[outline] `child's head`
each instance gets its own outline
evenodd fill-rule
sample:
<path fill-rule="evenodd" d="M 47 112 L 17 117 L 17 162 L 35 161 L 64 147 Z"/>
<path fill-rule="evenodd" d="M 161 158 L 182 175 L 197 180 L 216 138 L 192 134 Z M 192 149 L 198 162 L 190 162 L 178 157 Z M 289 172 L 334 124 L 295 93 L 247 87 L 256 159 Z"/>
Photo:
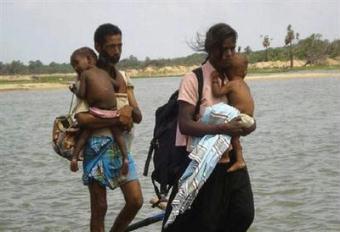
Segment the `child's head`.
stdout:
<path fill-rule="evenodd" d="M 73 52 L 70 58 L 71 64 L 75 71 L 79 74 L 84 71 L 96 65 L 97 60 L 97 56 L 93 50 L 87 47 L 83 47 L 78 49 Z"/>
<path fill-rule="evenodd" d="M 237 53 L 228 61 L 229 67 L 228 65 L 227 74 L 228 78 L 232 77 L 237 76 L 244 78 L 246 76 L 247 72 L 248 60 L 245 56 L 238 53 Z"/>

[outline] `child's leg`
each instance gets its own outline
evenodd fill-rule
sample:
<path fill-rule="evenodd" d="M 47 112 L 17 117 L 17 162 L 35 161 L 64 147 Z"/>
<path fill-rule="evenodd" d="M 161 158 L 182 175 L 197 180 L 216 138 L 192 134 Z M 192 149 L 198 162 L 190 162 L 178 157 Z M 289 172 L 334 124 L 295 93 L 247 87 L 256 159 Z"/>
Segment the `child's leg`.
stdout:
<path fill-rule="evenodd" d="M 122 175 L 127 175 L 128 173 L 128 154 L 126 146 L 126 143 L 121 129 L 116 127 L 114 127 L 111 129 L 115 140 L 117 143 L 122 155 L 122 166 L 121 171 Z"/>
<path fill-rule="evenodd" d="M 70 167 L 71 171 L 76 172 L 78 169 L 78 163 L 77 163 L 79 158 L 79 154 L 81 150 L 85 145 L 91 133 L 91 131 L 86 129 L 83 129 L 80 134 L 73 150 L 73 154 Z"/>
<path fill-rule="evenodd" d="M 240 143 L 239 136 L 238 137 L 234 137 L 231 139 L 231 143 L 234 151 L 235 149 L 236 153 L 236 161 L 228 170 L 228 172 L 236 171 L 236 170 L 244 168 L 246 166 L 244 158 L 243 159 L 242 147 Z"/>

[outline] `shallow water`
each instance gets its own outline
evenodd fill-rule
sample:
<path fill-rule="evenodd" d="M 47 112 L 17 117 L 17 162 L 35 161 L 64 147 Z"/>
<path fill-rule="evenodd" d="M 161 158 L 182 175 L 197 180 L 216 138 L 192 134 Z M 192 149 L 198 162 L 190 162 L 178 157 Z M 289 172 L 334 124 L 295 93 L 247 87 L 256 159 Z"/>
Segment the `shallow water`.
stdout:
<path fill-rule="evenodd" d="M 255 220 L 249 231 L 340 231 L 340 114 L 340 73 L 338 78 L 319 78 L 288 80 L 265 80 L 249 81 L 256 104 L 257 131 L 242 140 L 254 192 L 256 212 Z M 50 140 L 52 123 L 55 117 L 68 111 L 71 94 L 66 90 L 18 91 L 0 93 L 0 160 L 1 168 L 0 177 L 2 181 L 0 192 L 0 231 L 88 231 L 90 211 L 88 189 L 81 184 L 81 172 L 73 173 L 69 171 L 68 162 L 54 154 Z M 154 111 L 159 105 L 164 103 L 169 96 L 178 86 L 180 78 L 134 79 L 136 94 L 144 115 L 143 122 L 136 127 L 136 137 L 132 149 L 136 158 L 144 195 L 145 203 L 138 215 L 136 221 L 161 212 L 156 209 L 152 209 L 148 201 L 153 194 L 153 188 L 149 178 L 141 175 L 154 125 Z M 106 221 L 107 230 L 123 205 L 123 197 L 120 190 L 108 191 L 109 206 Z M 160 231 L 160 223 L 137 230 L 140 231 Z"/>

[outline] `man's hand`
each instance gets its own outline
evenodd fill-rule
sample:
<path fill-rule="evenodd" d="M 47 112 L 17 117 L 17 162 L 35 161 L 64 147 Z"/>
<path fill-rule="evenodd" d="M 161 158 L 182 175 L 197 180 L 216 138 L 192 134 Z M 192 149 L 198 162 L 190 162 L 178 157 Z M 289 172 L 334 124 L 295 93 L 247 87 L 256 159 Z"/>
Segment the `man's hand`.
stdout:
<path fill-rule="evenodd" d="M 126 176 L 128 174 L 129 168 L 129 162 L 127 158 L 123 158 L 122 160 L 121 175 Z"/>
<path fill-rule="evenodd" d="M 130 130 L 132 126 L 133 121 L 132 120 L 132 112 L 133 108 L 132 107 L 127 105 L 128 106 L 125 106 L 118 111 L 119 113 L 119 121 L 122 127 L 127 130 Z"/>

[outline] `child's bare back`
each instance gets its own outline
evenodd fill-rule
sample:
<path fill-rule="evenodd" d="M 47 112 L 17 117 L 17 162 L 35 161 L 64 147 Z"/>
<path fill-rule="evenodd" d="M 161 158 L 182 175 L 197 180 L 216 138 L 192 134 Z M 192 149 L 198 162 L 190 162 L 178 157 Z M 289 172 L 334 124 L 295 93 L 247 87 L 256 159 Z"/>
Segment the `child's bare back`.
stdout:
<path fill-rule="evenodd" d="M 249 86 L 247 84 L 243 79 L 236 79 L 238 80 L 233 80 L 228 82 L 227 86 L 228 90 L 227 91 L 228 93 L 226 94 L 228 99 L 229 104 L 233 106 L 239 110 L 242 113 L 246 114 L 250 116 L 253 116 L 254 110 L 254 102 L 250 92 Z"/>
<path fill-rule="evenodd" d="M 254 109 L 254 103 L 248 84 L 243 80 L 247 72 L 247 62 L 246 58 L 236 53 L 230 62 L 230 67 L 227 72 L 229 82 L 225 85 L 220 87 L 218 83 L 219 74 L 216 72 L 212 74 L 212 91 L 215 97 L 227 96 L 228 104 L 237 108 L 240 112 L 248 115 L 253 117 Z"/>
<path fill-rule="evenodd" d="M 104 71 L 95 67 L 93 67 L 81 73 L 80 80 L 80 85 L 81 87 L 80 92 L 80 96 L 86 99 L 90 107 L 96 107 L 102 109 L 113 110 L 116 106 L 116 102 L 115 98 L 114 89 L 111 77 Z"/>
<path fill-rule="evenodd" d="M 215 72 L 212 73 L 212 92 L 215 97 L 227 96 L 228 104 L 238 109 L 242 113 L 252 117 L 254 113 L 254 101 L 251 95 L 249 87 L 244 80 L 245 75 L 246 77 L 248 61 L 243 55 L 235 54 L 230 60 L 229 67 L 227 71 L 228 83 L 222 86 L 219 86 L 219 80 L 220 76 L 219 73 Z M 231 168 L 228 169 L 228 171 L 234 171 L 241 168 L 245 167 L 245 163 L 242 152 L 242 147 L 239 140 L 239 137 L 232 137 L 232 145 L 236 152 L 236 161 Z"/>

